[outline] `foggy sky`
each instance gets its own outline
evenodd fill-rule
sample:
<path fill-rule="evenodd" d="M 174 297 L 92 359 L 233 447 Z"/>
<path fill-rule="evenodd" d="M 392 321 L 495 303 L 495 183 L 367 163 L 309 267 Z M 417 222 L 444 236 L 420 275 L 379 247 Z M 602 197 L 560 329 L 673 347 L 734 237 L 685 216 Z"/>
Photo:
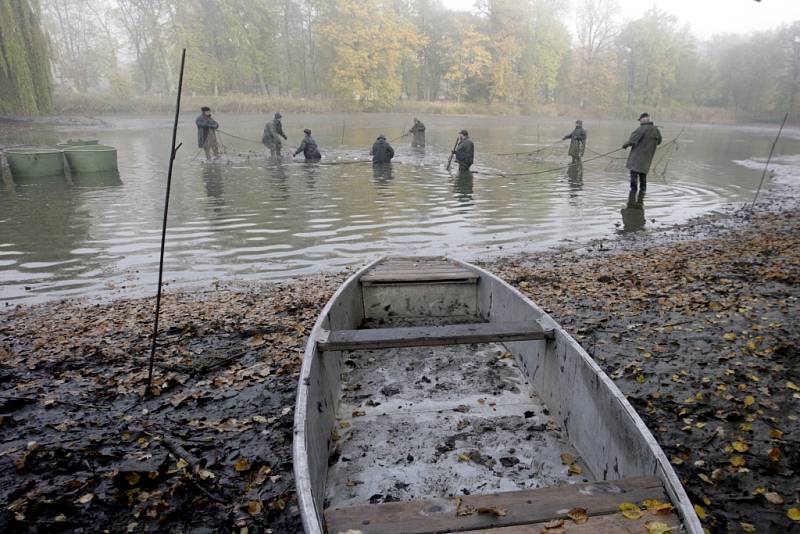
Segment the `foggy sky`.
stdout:
<path fill-rule="evenodd" d="M 777 27 L 800 19 L 800 0 L 763 0 L 759 2 L 752 0 L 619 0 L 622 20 L 629 20 L 637 18 L 654 5 L 663 10 L 677 15 L 681 21 L 689 23 L 693 34 L 701 38 L 708 38 L 715 34 L 726 33 L 744 33 Z M 442 0 L 444 5 L 452 9 L 470 10 L 475 2 L 468 0 Z M 564 20 L 571 32 L 575 32 L 575 24 Z M 576 5 L 576 0 L 571 0 L 572 6 Z"/>

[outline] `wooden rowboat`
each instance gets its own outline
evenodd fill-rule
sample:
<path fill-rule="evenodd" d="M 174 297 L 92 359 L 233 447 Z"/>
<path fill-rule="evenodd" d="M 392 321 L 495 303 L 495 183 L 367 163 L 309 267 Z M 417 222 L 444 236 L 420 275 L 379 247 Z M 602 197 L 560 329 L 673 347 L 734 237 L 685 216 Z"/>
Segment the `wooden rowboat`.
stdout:
<path fill-rule="evenodd" d="M 491 534 L 539 533 L 549 521 L 564 519 L 568 532 L 647 532 L 647 522 L 664 523 L 678 532 L 702 534 L 702 527 L 680 482 L 665 455 L 632 406 L 582 347 L 539 307 L 509 285 L 482 269 L 447 258 L 386 258 L 367 265 L 346 281 L 326 305 L 309 337 L 299 381 L 294 434 L 294 469 L 300 510 L 306 534 L 358 532 L 369 534 L 464 532 Z M 624 502 L 639 505 L 643 511 L 621 512 Z"/>

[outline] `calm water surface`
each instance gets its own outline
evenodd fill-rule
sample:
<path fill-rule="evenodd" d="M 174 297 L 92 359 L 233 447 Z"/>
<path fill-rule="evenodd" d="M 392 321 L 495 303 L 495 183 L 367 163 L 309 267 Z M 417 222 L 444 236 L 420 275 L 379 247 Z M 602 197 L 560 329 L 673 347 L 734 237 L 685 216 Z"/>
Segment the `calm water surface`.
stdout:
<path fill-rule="evenodd" d="M 305 127 L 312 128 L 325 157 L 320 164 L 266 162 L 259 145 L 221 134 L 227 153 L 218 164 L 205 164 L 197 151 L 193 112 L 182 117 L 179 139 L 185 143 L 177 157 L 171 198 L 165 276 L 171 286 L 209 287 L 214 281 L 278 279 L 361 263 L 382 254 L 446 254 L 466 259 L 550 246 L 561 241 L 610 236 L 628 230 L 642 231 L 677 222 L 714 209 L 727 202 L 751 199 L 761 175 L 759 159 L 767 154 L 776 128 L 728 127 L 663 124 L 665 144 L 683 129 L 676 152 L 671 146 L 657 154 L 645 199 L 629 198 L 624 160 L 596 158 L 587 150 L 582 175 L 561 170 L 530 176 L 503 176 L 560 167 L 568 163 L 566 142 L 532 157 L 495 154 L 534 150 L 550 143 L 571 131 L 572 119 L 425 117 L 429 146 L 423 151 L 410 149 L 407 137 L 393 143 L 398 154 L 390 168 L 375 168 L 366 161 L 369 147 L 379 133 L 395 138 L 411 125 L 409 115 L 285 115 L 283 122 L 289 139 L 284 151 L 296 148 Z M 72 296 L 111 297 L 153 294 L 155 285 L 171 125 L 169 117 L 112 117 L 104 127 L 6 126 L 0 132 L 0 144 L 53 144 L 71 137 L 95 137 L 118 148 L 119 175 L 40 178 L 15 178 L 5 168 L 0 186 L 0 304 L 31 303 Z M 602 154 L 619 147 L 637 123 L 586 122 L 590 149 Z M 444 169 L 457 130 L 468 128 L 476 145 L 474 172 L 465 176 Z M 789 132 L 779 144 L 776 179 L 794 181 L 800 176 L 798 132 Z M 266 116 L 217 114 L 223 132 L 258 141 Z"/>

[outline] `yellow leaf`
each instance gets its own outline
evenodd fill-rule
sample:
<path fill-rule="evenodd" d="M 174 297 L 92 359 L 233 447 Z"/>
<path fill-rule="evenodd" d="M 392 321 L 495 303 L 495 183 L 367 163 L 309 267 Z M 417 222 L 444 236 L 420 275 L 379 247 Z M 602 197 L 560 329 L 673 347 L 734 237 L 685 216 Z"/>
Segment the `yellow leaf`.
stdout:
<path fill-rule="evenodd" d="M 250 466 L 249 461 L 243 458 L 240 458 L 234 465 L 234 467 L 235 471 L 239 472 L 243 472 L 249 470 Z"/>
<path fill-rule="evenodd" d="M 745 397 L 744 402 L 745 407 L 748 407 L 754 404 L 755 403 L 755 399 L 753 396 L 749 395 Z"/>
<path fill-rule="evenodd" d="M 675 456 L 673 456 L 671 460 L 671 463 L 674 465 L 680 465 L 684 463 L 684 461 L 682 458 Z"/>
<path fill-rule="evenodd" d="M 763 495 L 767 500 L 769 502 L 773 504 L 780 505 L 784 504 L 784 499 L 779 493 L 775 492 L 768 492 Z"/>
<path fill-rule="evenodd" d="M 582 469 L 580 465 L 574 463 L 569 466 L 568 473 L 571 475 L 579 475 L 582 473 Z"/>
<path fill-rule="evenodd" d="M 740 430 L 744 432 L 748 432 L 752 431 L 752 423 L 746 422 L 740 424 Z"/>
<path fill-rule="evenodd" d="M 746 443 L 742 441 L 734 441 L 731 445 L 734 450 L 741 453 L 745 452 L 749 449 L 749 445 Z"/>
<path fill-rule="evenodd" d="M 661 522 L 654 521 L 650 521 L 645 524 L 648 534 L 664 534 L 670 532 L 674 530 L 674 528 L 665 523 Z"/>
<path fill-rule="evenodd" d="M 588 519 L 588 514 L 586 509 L 577 507 L 570 510 L 567 515 L 576 523 L 579 524 L 585 523 Z"/>
<path fill-rule="evenodd" d="M 134 486 L 140 481 L 140 474 L 137 472 L 130 472 L 125 475 L 125 478 L 129 485 Z"/>
<path fill-rule="evenodd" d="M 695 503 L 694 508 L 694 509 L 697 515 L 701 520 L 705 520 L 708 516 L 708 515 L 705 509 L 701 506 Z"/>
<path fill-rule="evenodd" d="M 800 521 L 800 508 L 792 507 L 794 508 L 790 508 L 787 512 L 787 517 L 794 521 Z"/>
<path fill-rule="evenodd" d="M 800 386 L 791 381 L 787 381 L 786 383 L 786 387 L 794 391 L 800 392 Z"/>
<path fill-rule="evenodd" d="M 569 465 L 573 464 L 575 460 L 574 459 L 569 453 L 563 453 L 561 455 L 560 454 L 561 460 L 564 465 Z"/>
<path fill-rule="evenodd" d="M 248 513 L 251 515 L 257 515 L 261 513 L 263 508 L 261 501 L 248 501 Z"/>
<path fill-rule="evenodd" d="M 713 481 L 705 474 L 703 473 L 699 473 L 698 476 L 702 481 L 710 485 L 714 485 Z"/>
<path fill-rule="evenodd" d="M 735 333 L 730 332 L 724 334 L 723 338 L 728 341 L 732 341 L 736 340 L 736 336 L 737 337 Z"/>
<path fill-rule="evenodd" d="M 773 439 L 780 439 L 783 437 L 783 433 L 781 430 L 777 429 L 770 429 L 770 437 Z"/>
<path fill-rule="evenodd" d="M 662 502 L 655 499 L 646 499 L 641 502 L 641 505 L 645 507 L 649 511 L 653 511 L 659 506 L 663 503 Z"/>
<path fill-rule="evenodd" d="M 252 420 L 258 423 L 267 423 L 267 418 L 263 416 L 259 415 L 255 415 Z"/>
<path fill-rule="evenodd" d="M 619 504 L 619 508 L 622 513 L 622 515 L 628 519 L 633 520 L 640 519 L 644 515 L 639 506 L 633 503 L 626 502 Z"/>
<path fill-rule="evenodd" d="M 744 466 L 746 462 L 744 458 L 740 456 L 734 456 L 729 460 L 731 465 L 735 467 L 740 467 Z"/>
<path fill-rule="evenodd" d="M 469 455 L 464 453 L 462 453 L 458 455 L 457 460 L 460 462 L 469 462 L 470 460 L 471 459 Z"/>
<path fill-rule="evenodd" d="M 183 469 L 189 465 L 189 463 L 185 460 L 181 458 L 177 461 L 176 465 L 178 469 Z"/>
<path fill-rule="evenodd" d="M 740 525 L 743 531 L 748 533 L 752 532 L 756 532 L 756 530 L 755 526 L 749 523 L 740 522 Z"/>
<path fill-rule="evenodd" d="M 759 486 L 754 489 L 752 493 L 754 494 L 752 495 L 762 495 L 766 493 L 766 488 L 762 486 Z"/>
<path fill-rule="evenodd" d="M 78 503 L 83 504 L 87 504 L 92 501 L 95 496 L 94 494 L 90 492 L 83 495 L 77 500 Z"/>
<path fill-rule="evenodd" d="M 544 524 L 545 531 L 546 530 L 557 529 L 563 526 L 564 524 L 564 520 L 559 518 L 560 519 L 554 519 Z"/>

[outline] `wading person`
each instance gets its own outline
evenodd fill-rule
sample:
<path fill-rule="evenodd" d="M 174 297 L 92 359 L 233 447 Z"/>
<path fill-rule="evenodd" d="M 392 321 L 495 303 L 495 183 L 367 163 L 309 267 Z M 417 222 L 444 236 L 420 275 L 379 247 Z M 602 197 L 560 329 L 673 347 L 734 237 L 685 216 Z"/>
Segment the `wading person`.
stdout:
<path fill-rule="evenodd" d="M 293 157 L 302 152 L 307 161 L 315 161 L 321 159 L 321 154 L 319 151 L 318 146 L 315 140 L 312 136 L 312 133 L 310 129 L 304 129 L 305 136 L 297 150 L 294 152 Z"/>
<path fill-rule="evenodd" d="M 385 136 L 381 134 L 377 138 L 370 151 L 370 155 L 372 156 L 372 163 L 377 164 L 390 163 L 395 154 L 392 146 L 387 141 Z"/>
<path fill-rule="evenodd" d="M 219 148 L 216 136 L 216 131 L 220 125 L 212 117 L 211 109 L 204 105 L 201 109 L 201 114 L 197 117 L 196 122 L 198 138 L 198 147 L 203 149 L 206 156 L 206 160 L 211 160 L 212 151 L 215 159 L 219 159 Z"/>
<path fill-rule="evenodd" d="M 419 119 L 415 117 L 414 122 L 409 132 L 412 136 L 411 147 L 425 147 L 426 142 L 425 139 L 425 126 Z"/>
<path fill-rule="evenodd" d="M 459 166 L 459 171 L 461 172 L 469 170 L 474 160 L 474 145 L 469 136 L 467 130 L 461 130 L 458 137 L 459 141 L 453 153 Z"/>
<path fill-rule="evenodd" d="M 648 113 L 642 113 L 639 118 L 640 125 L 631 135 L 629 139 L 622 147 L 624 149 L 632 147 L 627 160 L 626 166 L 630 172 L 630 189 L 635 190 L 639 187 L 642 191 L 646 190 L 646 176 L 649 171 L 657 146 L 662 142 L 662 137 L 658 128 L 651 121 Z"/>
<path fill-rule="evenodd" d="M 288 137 L 283 132 L 281 120 L 282 116 L 280 112 L 276 112 L 272 121 L 268 122 L 265 126 L 262 138 L 262 142 L 270 151 L 271 158 L 280 160 L 281 156 L 282 143 L 280 139 L 281 136 L 285 141 Z"/>
<path fill-rule="evenodd" d="M 571 166 L 580 165 L 585 149 L 587 137 L 587 133 L 583 128 L 582 120 L 576 120 L 574 130 L 562 138 L 562 140 L 570 139 L 571 140 L 568 153 L 572 158 Z"/>

